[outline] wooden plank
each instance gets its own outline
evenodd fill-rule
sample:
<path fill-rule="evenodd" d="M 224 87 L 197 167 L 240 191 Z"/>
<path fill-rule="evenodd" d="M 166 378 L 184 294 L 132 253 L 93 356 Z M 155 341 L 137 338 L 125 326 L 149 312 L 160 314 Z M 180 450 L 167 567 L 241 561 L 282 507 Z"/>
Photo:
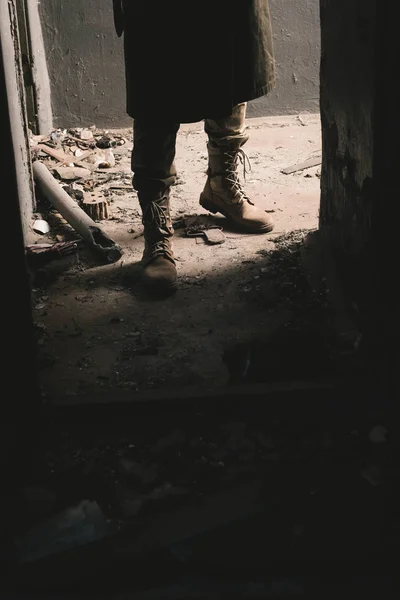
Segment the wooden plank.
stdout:
<path fill-rule="evenodd" d="M 63 163 L 69 163 L 73 162 L 72 158 L 75 158 L 71 155 L 68 155 L 61 150 L 56 149 L 48 146 L 44 144 L 38 144 L 37 148 L 48 155 Z"/>
<path fill-rule="evenodd" d="M 76 156 L 67 154 L 61 150 L 56 149 L 48 146 L 44 144 L 38 144 L 37 148 L 39 149 L 53 158 L 64 164 L 72 163 L 78 165 L 89 156 L 92 154 L 92 151 L 87 151 L 78 157 Z"/>
<path fill-rule="evenodd" d="M 318 155 L 318 156 L 311 158 L 310 158 L 303 162 L 296 165 L 290 166 L 286 168 L 281 171 L 283 174 L 290 174 L 310 168 L 316 166 L 320 165 L 322 161 L 322 155 Z"/>

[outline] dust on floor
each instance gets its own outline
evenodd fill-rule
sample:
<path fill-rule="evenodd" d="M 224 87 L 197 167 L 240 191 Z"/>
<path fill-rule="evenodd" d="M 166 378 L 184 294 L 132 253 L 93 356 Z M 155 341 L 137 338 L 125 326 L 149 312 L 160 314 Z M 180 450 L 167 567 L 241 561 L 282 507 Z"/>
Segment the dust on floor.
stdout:
<path fill-rule="evenodd" d="M 129 187 L 132 134 L 129 130 L 120 131 L 128 143 L 115 149 L 116 166 L 105 171 L 112 179 L 92 190 L 93 197 L 107 197 L 112 218 L 101 222 L 105 232 L 121 246 L 124 252 L 123 259 L 114 265 L 99 266 L 85 253 L 79 256 L 79 263 L 52 283 L 35 290 L 34 319 L 40 330 L 41 378 L 44 395 L 69 397 L 107 391 L 116 387 L 136 393 L 158 388 L 171 393 L 176 390 L 188 392 L 215 391 L 224 387 L 229 379 L 223 356 L 227 346 L 261 337 L 265 339 L 291 318 L 291 313 L 269 284 L 270 271 L 268 253 L 275 248 L 274 239 L 289 231 L 313 229 L 317 226 L 320 182 L 318 166 L 286 175 L 280 170 L 319 154 L 321 146 L 319 118 L 309 114 L 300 120 L 294 117 L 251 119 L 248 124 L 249 141 L 246 148 L 252 167 L 245 184 L 248 195 L 259 205 L 272 212 L 276 222 L 276 230 L 270 235 L 245 235 L 230 230 L 220 219 L 227 241 L 219 246 L 208 245 L 202 239 L 186 237 L 183 229 L 177 229 L 174 243 L 181 288 L 176 296 L 160 302 L 151 301 L 142 294 L 139 267 L 143 245 L 141 218 L 135 192 Z M 172 192 L 172 216 L 175 221 L 184 216 L 205 213 L 197 202 L 206 178 L 207 159 L 206 138 L 201 124 L 183 125 L 178 137 L 176 163 L 180 179 Z M 62 225 L 52 222 L 51 240 L 62 231 Z M 292 278 L 289 272 L 282 275 L 289 286 Z"/>

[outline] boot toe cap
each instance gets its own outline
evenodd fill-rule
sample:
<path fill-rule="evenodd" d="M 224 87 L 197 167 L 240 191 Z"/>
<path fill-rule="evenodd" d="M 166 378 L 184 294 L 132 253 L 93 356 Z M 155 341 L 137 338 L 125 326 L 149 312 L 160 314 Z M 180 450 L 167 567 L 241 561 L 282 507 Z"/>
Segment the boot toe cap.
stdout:
<path fill-rule="evenodd" d="M 164 296 L 174 293 L 177 289 L 177 274 L 175 266 L 171 261 L 163 257 L 158 257 L 143 269 L 143 283 L 149 292 L 157 296 Z"/>

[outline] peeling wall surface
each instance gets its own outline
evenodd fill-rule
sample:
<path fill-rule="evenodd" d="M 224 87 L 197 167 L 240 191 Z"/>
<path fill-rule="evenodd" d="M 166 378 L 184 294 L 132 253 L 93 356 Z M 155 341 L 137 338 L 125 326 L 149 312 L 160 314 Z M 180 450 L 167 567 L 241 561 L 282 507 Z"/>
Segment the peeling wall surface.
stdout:
<path fill-rule="evenodd" d="M 58 126 L 74 126 L 95 124 L 99 126 L 123 126 L 131 123 L 125 112 L 125 82 L 123 61 L 122 40 L 117 38 L 114 29 L 111 0 L 41 0 L 40 7 L 51 87 L 54 124 Z M 296 113 L 303 111 L 317 112 L 319 91 L 319 0 L 270 0 L 270 5 L 274 34 L 278 81 L 277 87 L 269 96 L 253 102 L 249 110 L 249 116 L 259 116 Z"/>

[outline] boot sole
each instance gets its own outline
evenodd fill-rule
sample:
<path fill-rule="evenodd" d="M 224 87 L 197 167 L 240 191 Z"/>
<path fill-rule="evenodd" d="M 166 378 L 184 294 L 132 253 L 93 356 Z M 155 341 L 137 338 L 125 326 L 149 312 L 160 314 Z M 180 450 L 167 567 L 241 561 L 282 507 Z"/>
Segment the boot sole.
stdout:
<path fill-rule="evenodd" d="M 243 230 L 249 233 L 266 233 L 271 232 L 274 228 L 273 224 L 257 227 L 259 228 L 255 229 L 242 223 L 239 223 L 233 219 L 229 214 L 223 212 L 223 210 L 207 198 L 202 193 L 200 196 L 200 204 L 203 208 L 212 213 L 215 214 L 219 213 L 226 217 L 227 219 L 239 227 Z"/>

